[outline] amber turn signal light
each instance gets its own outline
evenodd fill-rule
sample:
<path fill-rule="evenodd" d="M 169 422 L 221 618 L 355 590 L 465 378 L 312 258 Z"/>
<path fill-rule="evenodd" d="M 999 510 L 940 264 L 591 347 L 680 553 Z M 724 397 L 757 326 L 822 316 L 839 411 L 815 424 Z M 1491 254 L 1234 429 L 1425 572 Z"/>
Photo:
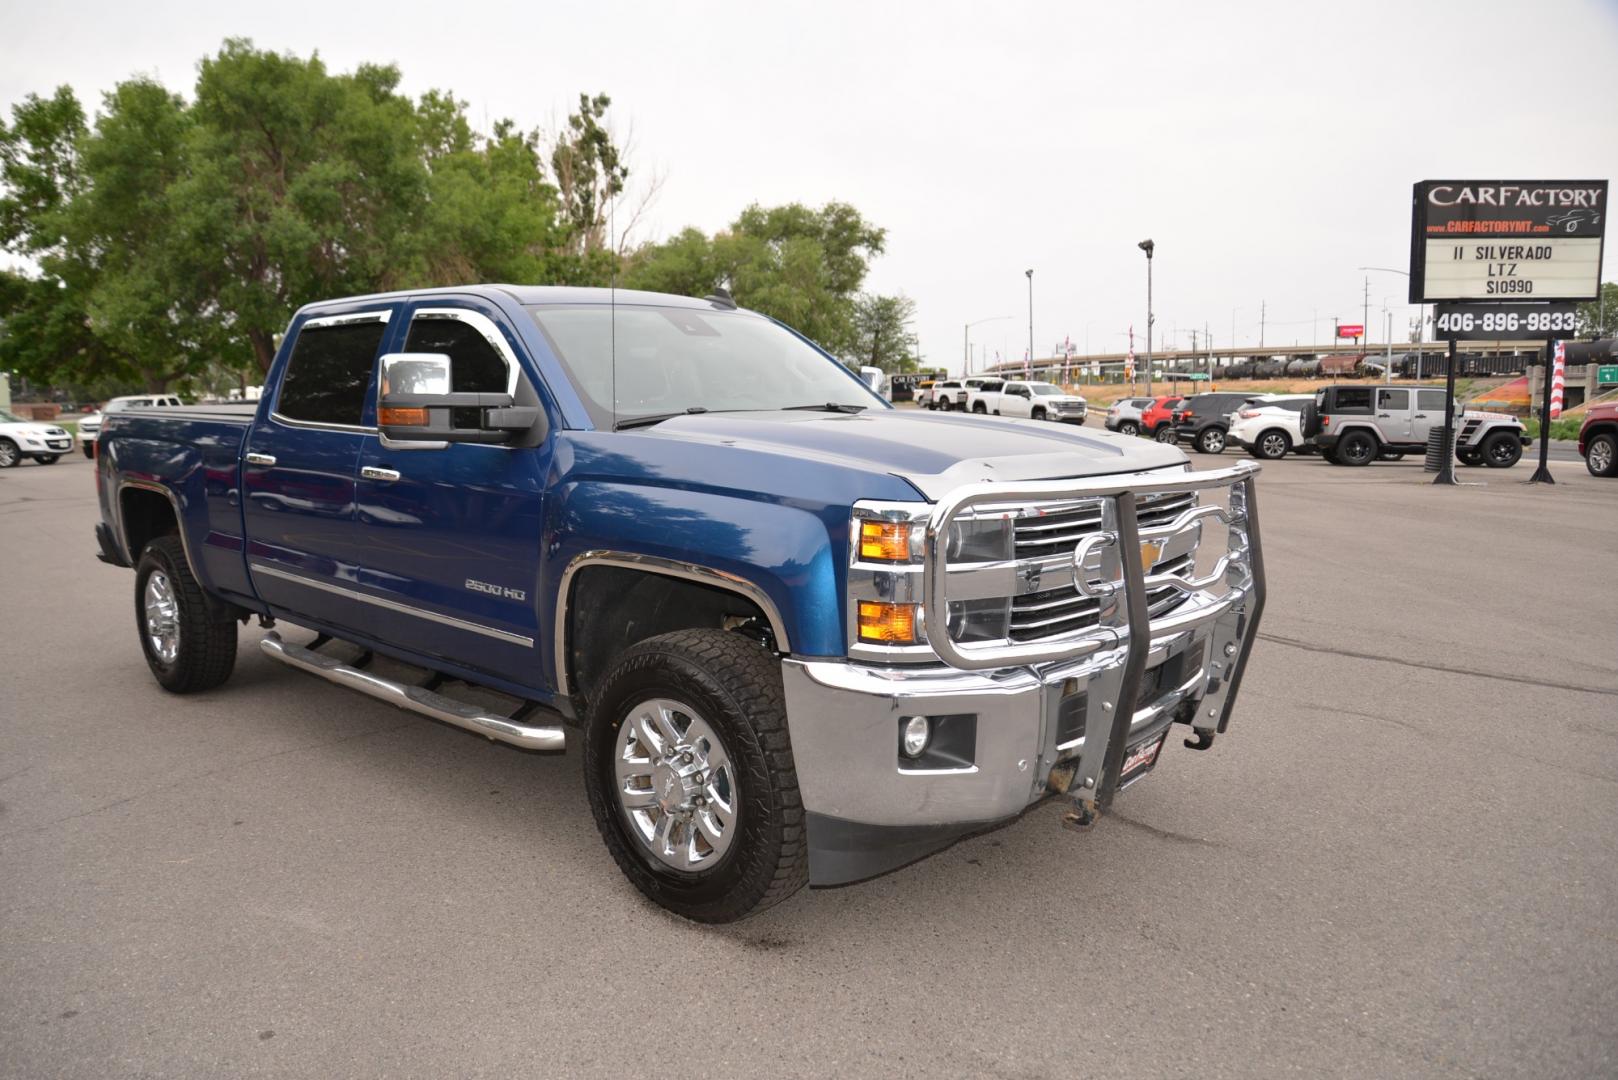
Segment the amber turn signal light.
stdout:
<path fill-rule="evenodd" d="M 429 424 L 428 409 L 417 407 L 381 407 L 379 411 L 379 424 L 383 426 L 414 427 L 425 427 Z"/>
<path fill-rule="evenodd" d="M 901 645 L 916 644 L 916 619 L 917 605 L 870 601 L 859 601 L 858 606 L 858 627 L 859 637 L 862 642 Z"/>
<path fill-rule="evenodd" d="M 910 556 L 910 538 L 911 528 L 910 523 L 875 520 L 865 520 L 860 523 L 860 558 L 887 561 L 907 561 Z"/>

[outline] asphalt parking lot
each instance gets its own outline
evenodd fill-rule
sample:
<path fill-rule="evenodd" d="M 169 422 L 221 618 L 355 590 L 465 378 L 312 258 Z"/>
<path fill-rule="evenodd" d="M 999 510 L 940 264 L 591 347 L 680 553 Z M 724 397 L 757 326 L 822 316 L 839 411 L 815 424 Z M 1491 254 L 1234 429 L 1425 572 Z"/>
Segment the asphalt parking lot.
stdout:
<path fill-rule="evenodd" d="M 94 489 L 87 461 L 0 472 L 5 662 L 0 665 L 0 1075 L 20 1077 L 429 1076 L 1075 1076 L 1612 1077 L 1618 1068 L 1618 633 L 1611 561 L 1618 552 L 1618 485 L 1557 461 L 1555 488 L 1522 486 L 1531 468 L 1462 471 L 1486 485 L 1436 491 L 1416 460 L 1349 470 L 1302 458 L 1266 466 L 1260 496 L 1272 598 L 1235 722 L 1210 753 L 1179 747 L 1088 836 L 1061 830 L 1057 805 L 872 883 L 802 894 L 755 920 L 718 930 L 685 923 L 642 901 L 612 865 L 589 818 L 577 757 L 535 757 L 423 720 L 272 664 L 244 631 L 236 677 L 219 691 L 187 699 L 165 695 L 148 674 L 132 629 L 132 575 L 93 559 Z"/>

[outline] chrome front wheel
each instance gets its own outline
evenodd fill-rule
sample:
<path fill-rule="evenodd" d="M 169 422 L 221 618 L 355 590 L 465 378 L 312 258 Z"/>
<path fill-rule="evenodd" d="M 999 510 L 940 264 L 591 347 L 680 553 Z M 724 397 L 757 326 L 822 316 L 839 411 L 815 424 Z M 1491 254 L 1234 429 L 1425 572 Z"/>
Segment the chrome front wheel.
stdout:
<path fill-rule="evenodd" d="M 693 707 L 668 698 L 652 698 L 635 705 L 620 728 L 615 757 L 616 799 L 631 833 L 648 853 L 665 866 L 684 872 L 700 871 L 718 863 L 731 847 L 737 832 L 739 798 L 734 766 L 719 735 Z"/>
<path fill-rule="evenodd" d="M 165 664 L 172 664 L 178 656 L 180 644 L 180 619 L 179 606 L 169 579 L 162 570 L 154 570 L 147 579 L 143 594 L 143 604 L 145 616 L 145 629 L 152 652 Z"/>

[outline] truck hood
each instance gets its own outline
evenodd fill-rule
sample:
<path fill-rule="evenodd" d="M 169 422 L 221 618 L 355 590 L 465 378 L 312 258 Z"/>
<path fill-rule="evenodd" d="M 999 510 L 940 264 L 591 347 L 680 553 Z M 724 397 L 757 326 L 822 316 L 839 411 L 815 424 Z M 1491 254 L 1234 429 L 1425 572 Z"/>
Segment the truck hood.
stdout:
<path fill-rule="evenodd" d="M 858 414 L 781 411 L 697 414 L 675 418 L 636 432 L 646 437 L 702 443 L 817 460 L 849 468 L 887 473 L 903 479 L 934 501 L 963 484 L 984 481 L 1015 481 L 1098 476 L 1182 465 L 1188 460 L 1177 447 L 1095 429 L 1062 427 L 1045 422 L 929 414 L 905 410 L 874 410 Z"/>

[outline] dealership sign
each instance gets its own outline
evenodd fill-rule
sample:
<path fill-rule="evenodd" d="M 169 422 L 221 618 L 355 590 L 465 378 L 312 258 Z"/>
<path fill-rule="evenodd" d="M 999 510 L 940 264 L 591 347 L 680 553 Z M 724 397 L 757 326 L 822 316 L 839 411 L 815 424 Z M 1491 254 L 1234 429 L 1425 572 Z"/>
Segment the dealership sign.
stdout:
<path fill-rule="evenodd" d="M 1608 181 L 1425 181 L 1414 184 L 1410 273 L 1410 302 L 1459 301 L 1530 301 L 1586 300 L 1598 298 L 1608 195 Z"/>

